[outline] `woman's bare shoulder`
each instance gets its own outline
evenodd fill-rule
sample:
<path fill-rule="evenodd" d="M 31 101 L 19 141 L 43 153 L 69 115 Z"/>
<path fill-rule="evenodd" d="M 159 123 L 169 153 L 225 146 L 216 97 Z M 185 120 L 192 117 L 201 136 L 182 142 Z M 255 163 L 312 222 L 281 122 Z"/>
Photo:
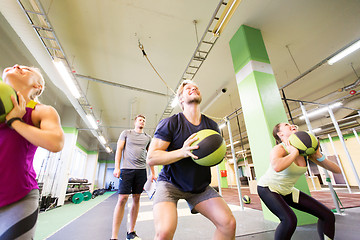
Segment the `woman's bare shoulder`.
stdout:
<path fill-rule="evenodd" d="M 287 153 L 283 145 L 283 144 L 280 143 L 280 144 L 275 145 L 272 150 L 272 153 L 280 154 L 283 155 Z"/>

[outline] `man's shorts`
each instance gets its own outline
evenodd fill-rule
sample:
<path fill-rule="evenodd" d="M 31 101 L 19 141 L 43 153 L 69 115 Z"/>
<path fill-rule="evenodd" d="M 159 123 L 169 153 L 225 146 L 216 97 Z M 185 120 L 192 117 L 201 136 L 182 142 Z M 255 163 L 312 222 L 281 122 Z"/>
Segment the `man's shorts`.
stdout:
<path fill-rule="evenodd" d="M 164 181 L 158 181 L 156 185 L 156 192 L 155 192 L 153 205 L 154 205 L 160 202 L 173 202 L 177 204 L 178 200 L 181 199 L 185 199 L 187 202 L 190 208 L 192 213 L 197 213 L 194 209 L 195 206 L 199 203 L 212 198 L 221 197 L 215 189 L 210 186 L 206 187 L 205 191 L 198 193 L 183 192 L 174 185 L 171 183 Z"/>
<path fill-rule="evenodd" d="M 147 179 L 146 169 L 121 169 L 119 181 L 119 188 L 118 193 L 121 194 L 141 194 L 143 191 L 143 187 Z"/>

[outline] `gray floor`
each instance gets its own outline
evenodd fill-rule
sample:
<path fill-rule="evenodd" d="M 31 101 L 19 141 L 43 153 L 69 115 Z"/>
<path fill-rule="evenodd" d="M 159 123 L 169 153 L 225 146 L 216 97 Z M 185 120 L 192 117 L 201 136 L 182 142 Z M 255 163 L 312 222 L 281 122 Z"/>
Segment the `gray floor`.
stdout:
<path fill-rule="evenodd" d="M 110 238 L 111 234 L 112 213 L 118 196 L 115 194 L 103 202 L 67 226 L 47 239 L 55 240 L 66 239 L 78 240 L 83 239 L 101 240 Z M 273 239 L 274 235 L 274 230 L 278 224 L 263 219 L 261 211 L 246 208 L 243 212 L 240 207 L 231 205 L 230 206 L 237 221 L 236 238 L 238 240 L 257 239 L 262 240 Z M 199 240 L 211 239 L 214 231 L 214 225 L 200 214 L 192 215 L 189 210 L 186 202 L 180 201 L 178 205 L 178 216 L 179 214 L 178 225 L 174 239 L 177 240 L 185 240 L 195 238 Z M 344 240 L 360 239 L 360 208 L 349 208 L 341 215 L 336 214 L 336 232 L 335 239 Z M 154 229 L 152 213 L 152 202 L 148 199 L 147 195 L 142 195 L 140 211 L 136 227 L 137 234 L 144 240 L 149 240 L 154 238 Z M 292 240 L 305 240 L 319 239 L 317 235 L 316 225 L 298 226 Z M 123 221 L 119 234 L 120 239 L 126 239 L 126 221 Z M 131 198 L 128 203 L 131 204 Z M 126 209 L 126 217 L 128 209 Z"/>
<path fill-rule="evenodd" d="M 61 229 L 53 235 L 46 239 L 53 240 L 62 240 L 66 239 L 77 240 L 82 240 L 86 239 L 93 240 L 103 240 L 110 239 L 111 235 L 112 225 L 112 216 L 114 208 L 116 204 L 117 198 L 117 194 L 115 193 L 95 207 L 88 211 L 80 217 L 75 220 Z M 126 239 L 126 221 L 122 223 L 120 230 L 121 235 L 118 236 L 124 236 L 123 240 Z M 127 208 L 125 214 L 127 215 Z"/>
<path fill-rule="evenodd" d="M 340 215 L 336 214 L 336 226 L 335 239 L 340 240 L 355 240 L 360 239 L 360 208 L 348 208 Z M 314 225 L 298 226 L 291 240 L 304 240 L 302 239 L 311 240 L 318 240 L 319 238 L 317 235 L 316 224 L 312 224 Z M 261 232 L 251 235 L 247 235 L 241 234 L 241 236 L 237 235 L 236 238 L 238 240 L 248 240 L 253 239 L 270 240 L 274 239 L 274 231 L 267 232 Z"/>

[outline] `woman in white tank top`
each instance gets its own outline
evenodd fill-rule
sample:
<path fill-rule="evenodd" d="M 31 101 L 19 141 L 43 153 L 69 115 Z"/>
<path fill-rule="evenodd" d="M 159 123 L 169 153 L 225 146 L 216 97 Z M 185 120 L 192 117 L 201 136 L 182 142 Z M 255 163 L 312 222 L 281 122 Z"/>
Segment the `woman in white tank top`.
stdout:
<path fill-rule="evenodd" d="M 272 150 L 270 154 L 270 166 L 266 173 L 261 177 L 258 183 L 258 194 L 269 210 L 273 213 L 281 220 L 275 232 L 275 239 L 290 239 L 296 229 L 297 221 L 296 215 L 290 207 L 306 212 L 318 218 L 318 229 L 319 239 L 333 239 L 335 232 L 335 216 L 326 206 L 310 196 L 293 187 L 298 179 L 306 172 L 307 168 L 306 158 L 300 155 L 298 150 L 294 147 L 290 145 L 288 140 L 289 136 L 298 130 L 297 126 L 286 123 L 278 123 L 273 130 L 273 135 L 276 140 L 277 145 Z M 318 149 L 314 154 L 308 156 L 309 160 L 322 167 L 335 173 L 341 173 L 340 167 L 328 160 Z"/>

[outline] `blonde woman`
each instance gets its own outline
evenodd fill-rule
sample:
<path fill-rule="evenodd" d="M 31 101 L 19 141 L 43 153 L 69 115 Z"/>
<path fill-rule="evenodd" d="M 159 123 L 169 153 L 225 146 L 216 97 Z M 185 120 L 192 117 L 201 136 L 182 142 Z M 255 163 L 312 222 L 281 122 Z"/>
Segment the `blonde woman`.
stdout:
<path fill-rule="evenodd" d="M 13 87 L 17 91 L 18 101 L 12 96 L 12 101 L 14 105 L 13 109 L 6 117 L 6 122 L 0 124 L 0 167 L 1 171 L 0 178 L 0 239 L 33 239 L 38 212 L 39 191 L 36 179 L 36 174 L 33 168 L 33 157 L 38 146 L 46 149 L 52 152 L 58 152 L 63 148 L 64 142 L 64 135 L 60 123 L 60 119 L 56 110 L 52 107 L 36 102 L 37 97 L 40 96 L 44 89 L 44 80 L 38 69 L 31 67 L 15 65 L 12 67 L 6 68 L 3 73 L 3 81 Z"/>

